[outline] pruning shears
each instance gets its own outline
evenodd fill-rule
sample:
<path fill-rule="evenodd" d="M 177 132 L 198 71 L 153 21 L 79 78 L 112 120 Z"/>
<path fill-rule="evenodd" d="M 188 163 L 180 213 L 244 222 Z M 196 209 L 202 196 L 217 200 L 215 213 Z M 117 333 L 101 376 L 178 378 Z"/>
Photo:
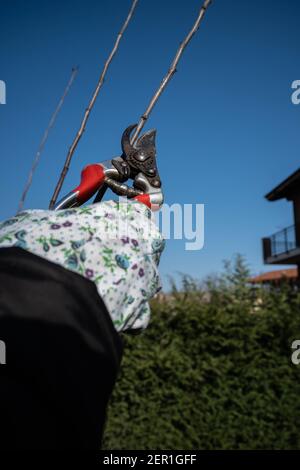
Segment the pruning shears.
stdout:
<path fill-rule="evenodd" d="M 110 188 L 115 194 L 133 199 L 145 204 L 153 210 L 159 209 L 163 203 L 163 195 L 161 182 L 156 162 L 156 151 L 155 142 L 156 130 L 151 130 L 145 133 L 139 138 L 135 144 L 131 144 L 130 139 L 131 134 L 138 124 L 128 126 L 123 133 L 121 141 L 122 151 L 122 155 L 99 163 L 87 165 L 82 171 L 80 184 L 53 206 L 55 211 L 67 208 L 77 207 L 83 204 L 97 192 L 94 202 L 99 202 L 103 197 L 107 188 Z M 133 180 L 133 185 L 129 186 L 124 183 L 129 180 Z"/>

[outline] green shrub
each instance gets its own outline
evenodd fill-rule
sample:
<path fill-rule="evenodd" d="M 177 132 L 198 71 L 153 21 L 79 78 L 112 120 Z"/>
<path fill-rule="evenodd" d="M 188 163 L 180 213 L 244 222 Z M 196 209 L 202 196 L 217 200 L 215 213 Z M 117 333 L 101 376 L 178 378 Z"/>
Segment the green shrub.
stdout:
<path fill-rule="evenodd" d="M 125 351 L 121 373 L 110 403 L 103 448 L 108 449 L 142 449 L 146 450 L 179 449 L 300 449 L 300 367 L 291 363 L 291 344 L 294 339 L 300 339 L 300 293 L 284 284 L 280 289 L 255 289 L 247 284 L 248 272 L 239 256 L 234 265 L 227 264 L 225 273 L 218 278 L 208 279 L 202 287 L 184 277 L 184 290 L 174 290 L 167 302 L 154 301 L 152 305 L 152 320 L 150 326 L 141 336 L 125 337 Z"/>

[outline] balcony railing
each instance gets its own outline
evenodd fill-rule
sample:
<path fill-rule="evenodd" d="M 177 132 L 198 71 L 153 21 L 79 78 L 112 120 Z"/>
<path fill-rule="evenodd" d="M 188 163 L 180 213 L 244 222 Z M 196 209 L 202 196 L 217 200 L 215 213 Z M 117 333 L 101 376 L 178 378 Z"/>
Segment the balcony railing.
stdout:
<path fill-rule="evenodd" d="M 297 248 L 296 238 L 296 234 L 295 225 L 292 225 L 282 230 L 277 232 L 270 237 L 271 247 L 270 245 L 271 251 L 271 256 L 276 256 L 287 253 Z"/>

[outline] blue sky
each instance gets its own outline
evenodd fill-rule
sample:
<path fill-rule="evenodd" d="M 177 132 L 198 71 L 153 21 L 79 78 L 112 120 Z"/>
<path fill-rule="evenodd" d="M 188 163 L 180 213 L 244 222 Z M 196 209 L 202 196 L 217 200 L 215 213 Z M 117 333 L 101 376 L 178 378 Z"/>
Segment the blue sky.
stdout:
<path fill-rule="evenodd" d="M 199 252 L 185 251 L 183 241 L 169 241 L 161 263 L 161 271 L 164 277 L 184 271 L 198 278 L 221 270 L 223 260 L 238 252 L 246 256 L 253 273 L 270 269 L 262 264 L 260 238 L 292 223 L 292 207 L 285 201 L 270 204 L 262 196 L 299 167 L 299 143 L 300 107 L 291 103 L 291 82 L 300 78 L 299 39 L 300 2 L 293 0 L 264 0 L 258 3 L 248 0 L 214 0 L 197 34 L 186 51 L 175 76 L 150 117 L 148 128 L 157 127 L 158 161 L 167 203 L 205 203 L 205 247 Z M 79 65 L 79 73 L 49 138 L 26 203 L 26 208 L 46 208 L 66 155 L 104 63 L 129 8 L 130 0 L 60 0 L 42 1 L 0 0 L 0 78 L 7 84 L 7 105 L 0 105 L 0 149 L 1 161 L 0 184 L 0 218 L 4 219 L 14 214 L 34 156 L 43 133 L 68 80 L 72 66 Z M 134 17 L 127 30 L 90 118 L 86 132 L 79 145 L 63 189 L 65 193 L 77 185 L 81 169 L 87 164 L 107 159 L 120 153 L 120 137 L 124 127 L 137 121 L 164 75 L 177 48 L 197 15 L 201 0 L 140 0 Z"/>

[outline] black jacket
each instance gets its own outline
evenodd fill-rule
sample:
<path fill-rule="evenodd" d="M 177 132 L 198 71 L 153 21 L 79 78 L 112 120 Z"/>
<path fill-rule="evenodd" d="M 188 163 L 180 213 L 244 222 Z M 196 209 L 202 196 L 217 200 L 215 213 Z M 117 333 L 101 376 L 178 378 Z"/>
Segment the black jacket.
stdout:
<path fill-rule="evenodd" d="M 122 342 L 100 297 L 93 283 L 79 275 L 19 248 L 1 248 L 0 253 L 0 339 L 6 343 L 6 365 L 0 365 L 0 450 L 9 449 L 100 449 L 107 404 L 117 376 L 122 354 Z"/>

